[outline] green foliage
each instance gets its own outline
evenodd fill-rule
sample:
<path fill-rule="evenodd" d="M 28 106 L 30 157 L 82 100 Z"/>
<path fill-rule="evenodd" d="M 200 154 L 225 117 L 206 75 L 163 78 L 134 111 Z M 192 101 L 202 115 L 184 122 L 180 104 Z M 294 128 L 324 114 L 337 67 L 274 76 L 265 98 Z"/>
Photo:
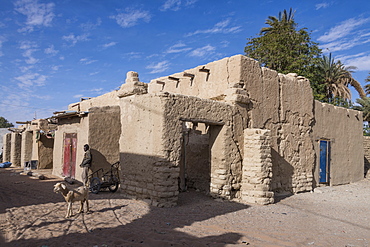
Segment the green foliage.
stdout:
<path fill-rule="evenodd" d="M 363 87 L 365 87 L 365 91 L 368 96 L 370 93 L 370 84 L 367 84 Z M 365 82 L 370 82 L 370 73 L 369 71 L 369 75 L 365 80 Z"/>
<path fill-rule="evenodd" d="M 339 60 L 335 61 L 331 55 L 321 57 L 321 51 L 318 47 L 318 43 L 312 41 L 309 33 L 306 28 L 298 29 L 297 24 L 294 20 L 294 12 L 291 8 L 290 11 L 285 10 L 279 13 L 279 17 L 269 16 L 265 23 L 268 27 L 263 27 L 257 37 L 249 38 L 245 48 L 245 55 L 257 60 L 261 65 L 285 74 L 290 73 L 296 73 L 309 79 L 313 90 L 314 99 L 344 107 L 351 107 L 351 95 L 348 86 L 351 85 L 356 89 L 361 97 L 365 97 L 366 95 L 359 82 L 353 79 L 351 74 L 353 67 L 345 67 Z M 368 86 L 368 92 L 370 92 L 370 86 Z"/>
<path fill-rule="evenodd" d="M 363 97 L 365 98 L 360 98 L 355 101 L 360 105 L 358 106 L 354 106 L 353 109 L 358 110 L 363 112 L 363 120 L 369 122 L 370 122 L 370 98 L 368 97 Z"/>
<path fill-rule="evenodd" d="M 311 41 L 310 34 L 305 28 L 297 30 L 297 25 L 294 20 L 294 14 L 291 8 L 289 13 L 285 10 L 279 13 L 279 18 L 269 16 L 265 23 L 270 26 L 261 29 L 259 36 L 254 38 L 249 38 L 244 51 L 246 55 L 257 60 L 261 65 L 277 71 L 280 73 L 295 73 L 310 78 L 312 74 L 311 68 L 322 51 L 318 47 L 317 43 Z"/>
<path fill-rule="evenodd" d="M 14 127 L 14 126 L 13 124 L 8 122 L 8 120 L 3 117 L 0 117 L 0 128 L 5 128 Z"/>

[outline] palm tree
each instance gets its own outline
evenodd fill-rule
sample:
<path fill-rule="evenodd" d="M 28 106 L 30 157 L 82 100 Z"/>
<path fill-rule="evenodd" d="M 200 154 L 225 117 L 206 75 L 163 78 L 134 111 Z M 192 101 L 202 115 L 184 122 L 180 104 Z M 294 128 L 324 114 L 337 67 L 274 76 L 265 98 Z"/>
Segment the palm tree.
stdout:
<path fill-rule="evenodd" d="M 358 110 L 363 112 L 363 121 L 365 121 L 370 122 L 370 98 L 368 97 L 363 97 L 365 98 L 357 99 L 356 102 L 361 105 L 359 106 L 354 106 L 353 109 Z"/>
<path fill-rule="evenodd" d="M 368 96 L 370 93 L 370 84 L 367 84 L 363 87 L 365 87 L 365 91 Z M 369 71 L 369 75 L 365 80 L 365 82 L 370 82 L 370 73 Z"/>
<path fill-rule="evenodd" d="M 265 34 L 276 31 L 281 27 L 288 26 L 293 27 L 296 25 L 294 21 L 294 13 L 296 12 L 291 9 L 293 8 L 290 8 L 289 13 L 284 8 L 284 11 L 282 13 L 280 10 L 278 18 L 274 16 L 269 16 L 265 23 L 265 24 L 269 25 L 269 27 L 265 27 L 261 29 L 260 33 L 263 34 Z"/>
<path fill-rule="evenodd" d="M 339 60 L 336 62 L 332 56 L 331 52 L 328 57 L 324 55 L 319 61 L 318 66 L 319 77 L 321 81 L 321 83 L 325 85 L 326 91 L 326 96 L 329 101 L 335 98 L 341 98 L 345 100 L 350 100 L 351 96 L 350 89 L 347 87 L 350 85 L 354 87 L 359 94 L 361 98 L 366 97 L 366 95 L 359 82 L 354 79 L 351 74 L 355 68 L 354 66 L 345 67 Z"/>

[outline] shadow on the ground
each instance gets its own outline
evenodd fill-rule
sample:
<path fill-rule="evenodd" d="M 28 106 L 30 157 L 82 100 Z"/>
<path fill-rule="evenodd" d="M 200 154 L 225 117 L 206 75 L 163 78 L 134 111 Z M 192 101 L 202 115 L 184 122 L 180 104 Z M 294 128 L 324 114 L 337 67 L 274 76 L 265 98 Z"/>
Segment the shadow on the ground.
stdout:
<path fill-rule="evenodd" d="M 85 226 L 86 229 L 80 229 L 86 233 L 73 233 L 58 237 L 46 239 L 19 239 L 6 243 L 2 236 L 0 239 L 0 246 L 46 246 L 50 247 L 57 246 L 90 246 L 94 242 L 98 246 L 224 246 L 232 244 L 240 243 L 242 235 L 238 233 L 228 232 L 224 231 L 220 234 L 216 234 L 211 236 L 194 236 L 180 230 L 195 223 L 214 218 L 218 216 L 238 211 L 247 208 L 247 205 L 227 201 L 217 200 L 198 192 L 191 191 L 189 192 L 180 193 L 179 197 L 178 206 L 171 208 L 163 208 L 151 207 L 148 213 L 137 219 L 126 224 L 124 223 L 117 227 L 109 228 L 100 227 L 92 230 Z M 21 175 L 14 175 L 11 179 L 7 179 L 7 183 L 11 183 L 11 188 L 16 183 L 14 190 L 1 195 L 1 213 L 5 212 L 7 206 L 5 205 L 4 198 L 8 196 L 12 198 L 10 206 L 15 207 L 43 204 L 50 202 L 56 203 L 64 200 L 62 196 L 53 192 L 53 185 L 59 180 L 55 179 L 42 181 L 34 179 Z M 97 194 L 90 194 L 90 201 L 117 198 L 124 199 L 119 192 L 114 193 L 102 191 Z M 55 224 L 72 224 L 73 219 L 63 220 L 59 219 L 51 222 L 42 222 L 40 226 L 45 227 L 49 225 L 54 225 L 55 232 Z M 114 212 L 128 205 L 118 205 L 95 211 L 105 213 Z M 10 174 L 0 173 L 0 179 L 6 176 L 10 177 Z M 18 196 L 24 197 L 17 202 Z M 4 181 L 0 181 L 1 187 L 4 185 Z M 94 214 L 94 209 L 92 208 L 92 214 Z M 61 228 L 60 231 L 66 231 Z"/>

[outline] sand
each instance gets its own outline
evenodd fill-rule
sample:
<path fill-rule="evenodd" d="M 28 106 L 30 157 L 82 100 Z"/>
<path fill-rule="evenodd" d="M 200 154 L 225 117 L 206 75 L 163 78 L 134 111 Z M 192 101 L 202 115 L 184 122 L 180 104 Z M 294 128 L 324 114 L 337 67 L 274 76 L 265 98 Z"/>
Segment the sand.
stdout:
<path fill-rule="evenodd" d="M 64 218 L 67 206 L 62 196 L 53 192 L 53 185 L 62 180 L 47 173 L 45 181 L 29 176 L 20 174 L 21 169 L 7 168 L 0 170 L 0 229 L 1 233 L 0 246 L 35 246 L 39 247 L 68 246 L 88 246 L 92 247 L 123 246 L 370 246 L 370 180 L 366 179 L 352 184 L 330 187 L 321 187 L 313 192 L 302 193 L 282 199 L 274 204 L 265 206 L 249 205 L 215 199 L 196 191 L 181 192 L 178 206 L 171 208 L 153 208 L 143 201 L 124 198 L 119 192 L 102 191 L 97 194 L 90 194 L 90 212 L 77 214 L 78 204 L 74 205 L 74 216 L 68 219 Z"/>

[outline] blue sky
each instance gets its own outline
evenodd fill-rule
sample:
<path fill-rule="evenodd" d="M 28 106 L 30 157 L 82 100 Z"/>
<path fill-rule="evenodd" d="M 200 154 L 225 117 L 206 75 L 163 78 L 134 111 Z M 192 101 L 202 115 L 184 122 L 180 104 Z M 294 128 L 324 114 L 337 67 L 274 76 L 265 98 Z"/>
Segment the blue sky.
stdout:
<path fill-rule="evenodd" d="M 78 102 L 81 97 L 94 97 L 119 88 L 124 81 L 127 71 L 138 71 L 141 82 L 148 82 L 152 79 L 178 72 L 226 57 L 243 53 L 247 38 L 256 37 L 268 16 L 278 16 L 278 12 L 292 7 L 295 11 L 295 20 L 301 28 L 305 27 L 312 32 L 311 36 L 325 52 L 329 51 L 346 65 L 358 67 L 353 77 L 364 85 L 370 70 L 370 0 L 344 1 L 340 0 L 324 1 L 307 0 L 303 1 L 290 0 L 266 1 L 228 0 L 149 0 L 145 1 L 107 0 L 1 0 L 0 5 L 0 114 L 12 123 L 40 118 L 50 117 L 54 111 L 65 110 L 70 103 Z M 354 102 L 358 96 L 352 89 Z"/>

